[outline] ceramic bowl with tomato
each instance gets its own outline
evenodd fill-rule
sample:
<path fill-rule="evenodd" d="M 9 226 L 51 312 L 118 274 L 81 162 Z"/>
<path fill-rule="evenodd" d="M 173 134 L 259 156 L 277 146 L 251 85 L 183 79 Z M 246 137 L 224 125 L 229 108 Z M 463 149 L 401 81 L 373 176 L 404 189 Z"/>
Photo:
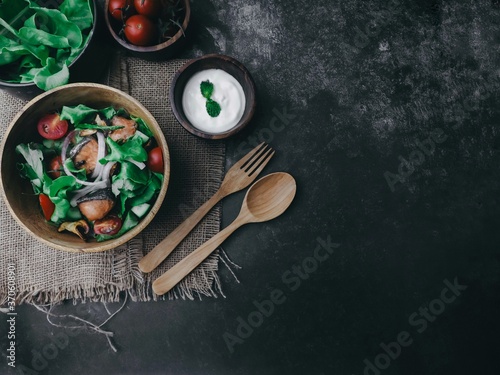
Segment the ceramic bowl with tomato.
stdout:
<path fill-rule="evenodd" d="M 175 56 L 182 48 L 186 41 L 191 12 L 189 0 L 105 0 L 105 21 L 109 32 L 114 40 L 131 54 L 149 60 L 163 60 Z"/>
<path fill-rule="evenodd" d="M 68 65 L 70 83 L 77 82 L 98 82 L 104 73 L 110 56 L 110 50 L 108 46 L 108 34 L 105 25 L 102 13 L 99 11 L 98 0 L 88 0 L 93 17 L 91 28 L 84 31 L 84 36 L 88 35 L 86 42 L 82 47 L 78 55 Z M 9 93 L 22 99 L 29 100 L 45 91 L 39 87 L 33 81 L 22 83 L 12 81 L 12 72 L 18 70 L 18 66 L 22 59 L 22 58 L 7 65 L 0 66 L 0 89 Z M 21 8 L 19 15 L 13 10 L 11 15 L 13 19 L 5 19 L 15 30 L 21 28 L 28 17 L 30 13 L 26 11 L 27 3 L 20 1 L 15 4 Z M 60 6 L 64 0 L 40 0 L 36 2 L 41 6 L 50 9 L 54 9 Z M 0 25 L 0 31 L 2 35 L 7 36 L 11 35 Z M 55 51 L 50 53 L 55 55 Z M 99 60 L 99 64 L 94 63 Z"/>
<path fill-rule="evenodd" d="M 75 83 L 56 88 L 40 95 L 29 102 L 12 120 L 4 136 L 0 151 L 0 186 L 2 195 L 10 212 L 19 225 L 31 235 L 53 248 L 70 252 L 99 252 L 115 248 L 134 238 L 151 222 L 161 206 L 167 190 L 170 175 L 169 150 L 163 133 L 155 119 L 143 105 L 130 96 L 118 90 L 104 85 L 89 83 Z M 136 225 L 117 237 L 104 240 L 100 242 L 95 238 L 90 236 L 83 240 L 69 230 L 60 230 L 59 224 L 55 224 L 49 220 L 52 214 L 50 210 L 51 202 L 42 194 L 36 194 L 31 182 L 20 174 L 19 165 L 25 161 L 17 146 L 44 141 L 43 145 L 50 147 L 50 142 L 62 141 L 68 139 L 73 143 L 73 135 L 68 134 L 68 125 L 61 120 L 63 106 L 72 107 L 81 105 L 96 109 L 113 108 L 121 110 L 131 119 L 140 118 L 150 131 L 149 139 L 153 141 L 144 163 L 140 168 L 153 171 L 160 176 L 157 190 L 151 199 L 148 211 L 144 213 Z M 43 162 L 54 186 L 61 177 L 51 174 L 61 169 L 61 161 L 51 157 L 44 158 Z M 96 220 L 91 223 L 93 232 L 98 233 L 103 227 L 102 221 Z M 125 167 L 121 166 L 117 170 L 111 169 L 101 174 L 108 176 L 117 175 Z M 111 210 L 107 228 L 111 229 L 115 219 Z M 62 155 L 71 155 L 71 151 L 62 151 Z M 82 212 L 88 220 L 93 219 L 84 212 L 82 207 Z M 117 131 L 125 127 L 114 126 Z M 74 158 L 74 166 L 78 163 Z M 81 132 L 77 135 L 84 137 Z"/>

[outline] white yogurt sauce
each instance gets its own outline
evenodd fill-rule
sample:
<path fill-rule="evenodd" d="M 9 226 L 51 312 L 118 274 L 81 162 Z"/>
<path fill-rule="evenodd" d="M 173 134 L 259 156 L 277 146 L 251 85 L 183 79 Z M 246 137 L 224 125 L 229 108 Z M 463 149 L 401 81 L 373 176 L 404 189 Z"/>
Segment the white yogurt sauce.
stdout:
<path fill-rule="evenodd" d="M 195 73 L 188 81 L 183 92 L 182 103 L 183 109 L 187 119 L 193 126 L 207 133 L 220 133 L 231 129 L 237 124 L 243 115 L 246 103 L 245 95 L 242 86 L 234 77 L 223 70 L 219 69 L 208 69 Z M 213 84 L 214 88 L 211 99 L 217 102 L 221 108 L 220 114 L 216 117 L 212 117 L 207 113 L 206 106 L 207 99 L 202 95 L 200 87 L 201 82 L 208 80 Z"/>

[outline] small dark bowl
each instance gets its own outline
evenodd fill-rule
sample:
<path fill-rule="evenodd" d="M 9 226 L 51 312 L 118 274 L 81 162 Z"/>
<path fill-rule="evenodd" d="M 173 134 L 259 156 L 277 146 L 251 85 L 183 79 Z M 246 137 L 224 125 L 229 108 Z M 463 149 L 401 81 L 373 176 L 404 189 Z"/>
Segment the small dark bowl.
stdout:
<path fill-rule="evenodd" d="M 110 50 L 106 43 L 107 33 L 97 4 L 99 0 L 89 0 L 92 4 L 92 9 L 94 17 L 94 21 L 87 44 L 80 54 L 68 67 L 70 74 L 69 83 L 82 82 L 97 82 L 105 72 L 110 55 Z M 2 81 L 0 73 L 0 88 L 15 96 L 25 100 L 29 100 L 45 91 L 37 87 L 35 83 L 11 83 Z M 42 6 L 54 7 L 54 5 L 59 6 L 64 0 L 42 0 L 37 2 Z"/>
<path fill-rule="evenodd" d="M 149 60 L 156 61 L 164 60 L 172 57 L 179 53 L 186 41 L 186 37 L 191 14 L 190 1 L 188 0 L 182 0 L 184 8 L 184 17 L 181 25 L 183 29 L 179 29 L 175 35 L 163 43 L 151 46 L 137 46 L 127 42 L 126 40 L 119 35 L 120 31 L 123 27 L 121 22 L 111 17 L 108 11 L 110 0 L 105 0 L 105 9 L 104 11 L 107 28 L 113 39 L 131 55 Z"/>
<path fill-rule="evenodd" d="M 209 54 L 190 61 L 180 68 L 172 80 L 169 97 L 173 113 L 179 123 L 189 132 L 199 137 L 209 139 L 223 139 L 235 134 L 244 128 L 250 121 L 255 111 L 256 103 L 255 84 L 249 72 L 243 64 L 231 57 L 217 54 Z M 197 72 L 208 69 L 221 69 L 232 75 L 242 86 L 245 96 L 246 102 L 244 112 L 239 122 L 232 128 L 226 131 L 218 133 L 211 133 L 205 132 L 192 125 L 186 117 L 183 109 L 182 100 L 183 91 L 189 79 Z"/>

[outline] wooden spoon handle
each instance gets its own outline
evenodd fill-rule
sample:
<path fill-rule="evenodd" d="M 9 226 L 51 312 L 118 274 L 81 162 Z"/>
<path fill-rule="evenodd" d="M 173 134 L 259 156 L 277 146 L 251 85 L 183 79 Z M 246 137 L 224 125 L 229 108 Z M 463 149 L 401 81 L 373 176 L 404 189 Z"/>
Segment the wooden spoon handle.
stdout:
<path fill-rule="evenodd" d="M 175 229 L 139 262 L 139 267 L 142 272 L 148 273 L 155 269 L 179 244 L 193 229 L 200 221 L 224 196 L 219 189 L 213 196 L 200 207 L 188 218 Z"/>
<path fill-rule="evenodd" d="M 154 292 L 159 295 L 163 295 L 173 288 L 180 281 L 197 267 L 201 263 L 233 232 L 239 227 L 244 224 L 241 220 L 236 219 L 235 221 L 223 230 L 203 244 L 198 248 L 175 265 L 153 282 L 152 287 Z"/>

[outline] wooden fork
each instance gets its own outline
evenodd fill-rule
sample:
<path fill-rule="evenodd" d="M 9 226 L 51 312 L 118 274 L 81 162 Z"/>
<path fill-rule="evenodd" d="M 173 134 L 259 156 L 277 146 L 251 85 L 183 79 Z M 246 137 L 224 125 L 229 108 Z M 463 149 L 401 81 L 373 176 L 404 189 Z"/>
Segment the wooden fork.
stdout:
<path fill-rule="evenodd" d="M 150 272 L 156 268 L 178 245 L 192 230 L 199 222 L 220 200 L 229 195 L 245 188 L 250 185 L 264 168 L 272 157 L 275 152 L 270 146 L 263 142 L 252 150 L 228 170 L 217 192 L 188 218 L 175 229 L 149 253 L 139 261 L 139 267 L 141 271 L 146 273 Z"/>

